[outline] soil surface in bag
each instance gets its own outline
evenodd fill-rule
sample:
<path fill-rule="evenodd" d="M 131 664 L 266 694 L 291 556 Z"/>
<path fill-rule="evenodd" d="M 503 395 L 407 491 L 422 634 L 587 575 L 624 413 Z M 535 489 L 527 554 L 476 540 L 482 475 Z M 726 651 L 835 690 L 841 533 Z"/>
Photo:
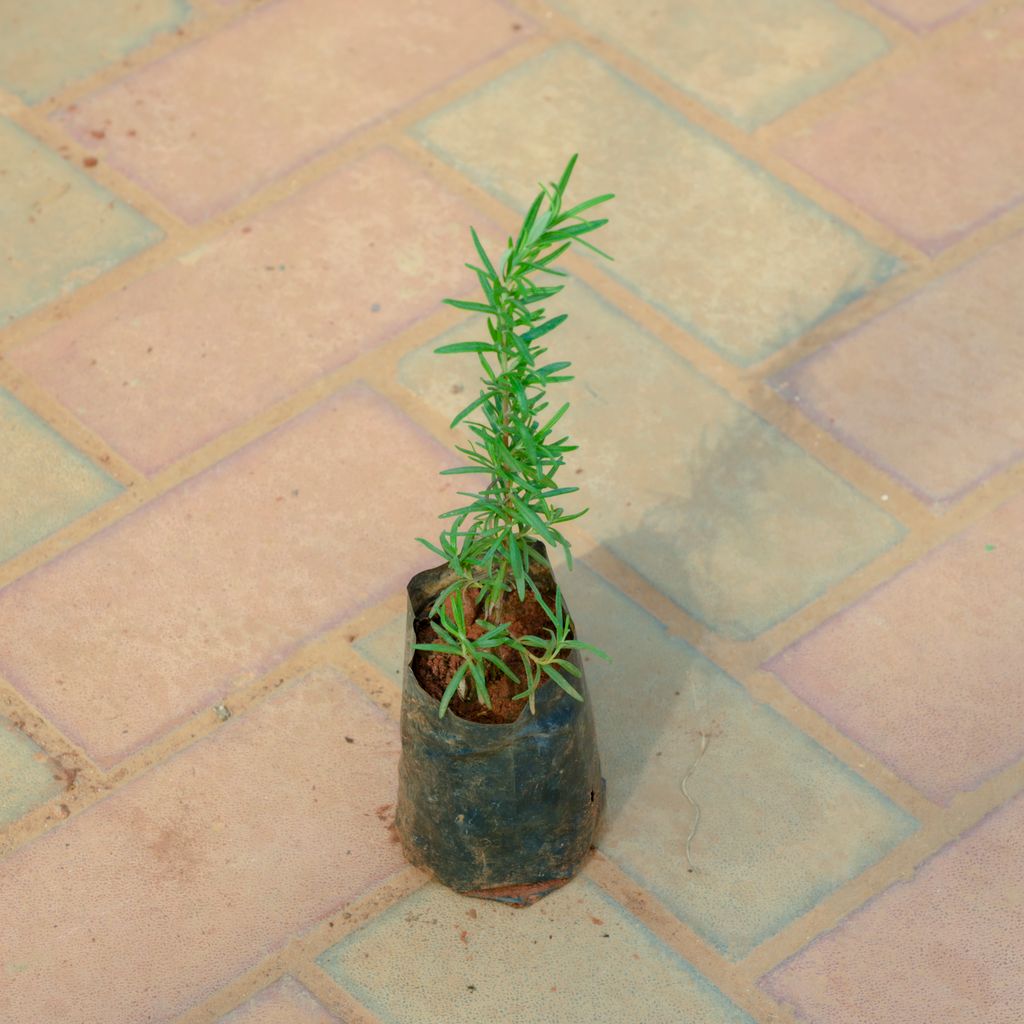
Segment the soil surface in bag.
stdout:
<path fill-rule="evenodd" d="M 468 696 L 464 699 L 456 693 L 449 704 L 448 711 L 465 720 L 486 724 L 506 724 L 516 720 L 529 702 L 524 698 L 515 700 L 513 696 L 526 690 L 527 683 L 520 655 L 504 644 L 492 652 L 507 664 L 520 681 L 517 685 L 494 665 L 486 665 L 485 677 L 492 704 L 491 710 L 478 701 L 472 678 L 467 674 Z M 463 660 L 460 656 L 437 652 L 415 651 L 412 664 L 413 672 L 421 687 L 440 702 L 446 688 Z M 509 633 L 516 638 L 531 635 L 546 638 L 552 627 L 550 620 L 532 592 L 527 590 L 525 602 L 520 602 L 514 592 L 507 596 L 503 616 L 509 623 Z M 477 624 L 477 619 L 483 616 L 483 609 L 472 602 L 478 591 L 468 591 L 462 596 L 468 636 L 474 640 L 485 633 L 487 628 Z M 429 619 L 417 619 L 415 625 L 417 643 L 439 643 L 442 639 L 434 632 Z M 552 578 L 539 575 L 534 579 L 550 607 L 554 600 L 554 587 Z"/>

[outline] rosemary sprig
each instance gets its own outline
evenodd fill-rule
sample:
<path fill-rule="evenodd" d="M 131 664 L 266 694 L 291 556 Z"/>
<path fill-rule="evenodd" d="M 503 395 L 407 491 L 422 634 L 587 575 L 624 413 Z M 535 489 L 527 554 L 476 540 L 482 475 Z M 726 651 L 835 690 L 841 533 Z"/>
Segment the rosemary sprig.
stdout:
<path fill-rule="evenodd" d="M 564 551 L 568 568 L 572 567 L 571 545 L 559 527 L 587 513 L 565 511 L 561 499 L 579 488 L 559 486 L 555 478 L 567 454 L 578 448 L 555 429 L 570 406 L 566 401 L 553 411 L 546 395 L 549 386 L 570 381 L 568 360 L 547 360 L 549 335 L 567 320 L 565 313 L 548 317 L 543 304 L 562 290 L 563 284 L 537 284 L 535 276 L 566 277 L 554 264 L 577 243 L 611 260 L 586 237 L 607 223 L 605 218 L 587 219 L 581 215 L 615 197 L 603 194 L 564 209 L 564 196 L 578 157 L 572 156 L 559 180 L 541 188 L 514 239 L 510 237 L 501 260 L 492 262 L 472 227 L 471 236 L 480 264 L 465 264 L 478 276 L 483 301 L 445 300 L 452 307 L 486 315 L 487 338 L 442 345 L 437 354 L 474 354 L 483 370 L 481 393 L 453 418 L 452 428 L 464 421 L 473 437 L 466 446 L 456 446 L 468 464 L 442 472 L 446 474 L 483 474 L 488 482 L 478 491 L 459 491 L 467 503 L 440 516 L 450 522 L 435 544 L 418 537 L 419 541 L 448 563 L 456 579 L 439 594 L 431 610 L 437 643 L 417 644 L 415 649 L 459 655 L 463 660 L 440 701 L 439 715 L 443 716 L 456 691 L 465 699 L 472 680 L 479 701 L 490 708 L 485 672 L 488 665 L 516 680 L 517 676 L 494 651 L 503 645 L 520 655 L 528 687 L 516 696 L 528 699 L 532 711 L 537 688 L 545 676 L 577 700 L 582 698 L 568 678 L 580 673 L 562 654 L 569 648 L 584 648 L 605 658 L 604 653 L 576 639 L 557 584 L 553 602 L 545 602 L 530 573 L 534 565 L 550 566 L 534 545 L 537 538 Z M 530 589 L 550 620 L 547 637 L 509 635 L 506 611 L 513 590 L 521 602 Z M 471 589 L 482 606 L 482 636 L 468 637 L 462 597 Z"/>

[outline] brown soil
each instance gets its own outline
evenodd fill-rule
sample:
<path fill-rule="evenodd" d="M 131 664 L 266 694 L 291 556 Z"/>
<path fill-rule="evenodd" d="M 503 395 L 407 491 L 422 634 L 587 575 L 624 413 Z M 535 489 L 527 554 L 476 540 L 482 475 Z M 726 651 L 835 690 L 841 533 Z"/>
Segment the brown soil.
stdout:
<path fill-rule="evenodd" d="M 520 656 L 505 645 L 494 649 L 493 653 L 507 664 L 520 680 L 516 685 L 494 665 L 487 665 L 485 677 L 492 704 L 491 710 L 479 702 L 471 678 L 466 700 L 455 693 L 447 710 L 466 720 L 488 724 L 505 724 L 515 721 L 527 704 L 527 699 L 513 700 L 514 694 L 523 692 L 527 686 Z M 414 675 L 424 690 L 439 701 L 462 661 L 461 657 L 437 652 L 415 651 L 412 665 Z M 513 592 L 507 600 L 504 619 L 509 622 L 509 633 L 516 638 L 528 635 L 547 636 L 551 621 L 531 591 L 527 591 L 526 600 L 521 603 Z M 467 592 L 464 601 L 468 636 L 475 638 L 487 631 L 475 621 L 483 611 L 474 605 L 472 597 Z M 433 643 L 439 641 L 428 619 L 418 619 L 415 624 L 417 643 Z M 553 585 L 550 580 L 537 580 L 546 602 L 553 601 Z"/>

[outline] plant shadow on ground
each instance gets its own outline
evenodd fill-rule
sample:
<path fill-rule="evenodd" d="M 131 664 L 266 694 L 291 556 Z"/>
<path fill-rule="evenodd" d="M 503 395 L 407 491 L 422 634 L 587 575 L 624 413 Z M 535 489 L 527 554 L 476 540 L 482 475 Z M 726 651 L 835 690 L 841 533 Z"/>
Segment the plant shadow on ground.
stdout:
<path fill-rule="evenodd" d="M 584 658 L 590 695 L 594 705 L 603 771 L 608 784 L 607 807 L 601 835 L 614 824 L 641 780 L 669 752 L 665 765 L 678 763 L 680 747 L 692 749 L 689 764 L 700 754 L 704 733 L 704 745 L 724 738 L 722 723 L 707 702 L 702 677 L 708 663 L 691 642 L 671 633 L 663 624 L 588 568 L 585 551 L 581 551 L 573 573 L 557 566 L 581 638 L 608 651 L 613 661 L 606 663 L 588 655 Z M 704 605 L 729 613 L 729 591 L 716 576 L 716 553 L 721 537 L 739 532 L 750 514 L 750 485 L 757 477 L 758 436 L 752 418 L 734 421 L 727 429 L 704 427 L 697 444 L 687 454 L 685 470 L 672 459 L 664 472 L 674 475 L 675 491 L 643 512 L 637 528 L 600 538 L 602 546 L 613 552 L 644 551 L 683 574 L 676 592 L 701 592 Z M 694 813 L 680 788 L 685 772 L 673 781 L 672 804 L 665 812 Z M 698 645 L 715 631 L 693 618 L 697 634 L 690 638 Z"/>

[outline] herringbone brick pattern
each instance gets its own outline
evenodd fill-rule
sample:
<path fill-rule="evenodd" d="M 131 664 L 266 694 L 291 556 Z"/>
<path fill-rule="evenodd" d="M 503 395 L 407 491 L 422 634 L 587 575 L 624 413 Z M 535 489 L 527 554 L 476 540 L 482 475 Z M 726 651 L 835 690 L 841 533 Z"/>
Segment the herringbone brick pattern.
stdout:
<path fill-rule="evenodd" d="M 1024 5 L 1008 0 L 635 0 L 451 0 L 344 4 L 322 0 L 166 0 L 0 3 L 0 1017 L 6 1024 L 582 1022 L 816 1024 L 1018 1024 L 1024 1011 L 1022 792 L 1024 788 L 1024 291 Z M 414 542 L 451 503 L 449 416 L 475 385 L 471 367 L 430 352 L 473 325 L 439 299 L 470 292 L 468 224 L 498 246 L 536 185 L 580 151 L 579 189 L 618 193 L 605 239 L 614 264 L 575 255 L 561 344 L 575 365 L 570 429 L 582 446 L 573 465 L 591 513 L 573 534 L 580 565 L 564 580 L 581 632 L 612 652 L 613 664 L 588 663 L 610 802 L 600 845 L 577 882 L 526 911 L 458 898 L 404 863 L 391 836 L 405 579 L 427 564 Z"/>

